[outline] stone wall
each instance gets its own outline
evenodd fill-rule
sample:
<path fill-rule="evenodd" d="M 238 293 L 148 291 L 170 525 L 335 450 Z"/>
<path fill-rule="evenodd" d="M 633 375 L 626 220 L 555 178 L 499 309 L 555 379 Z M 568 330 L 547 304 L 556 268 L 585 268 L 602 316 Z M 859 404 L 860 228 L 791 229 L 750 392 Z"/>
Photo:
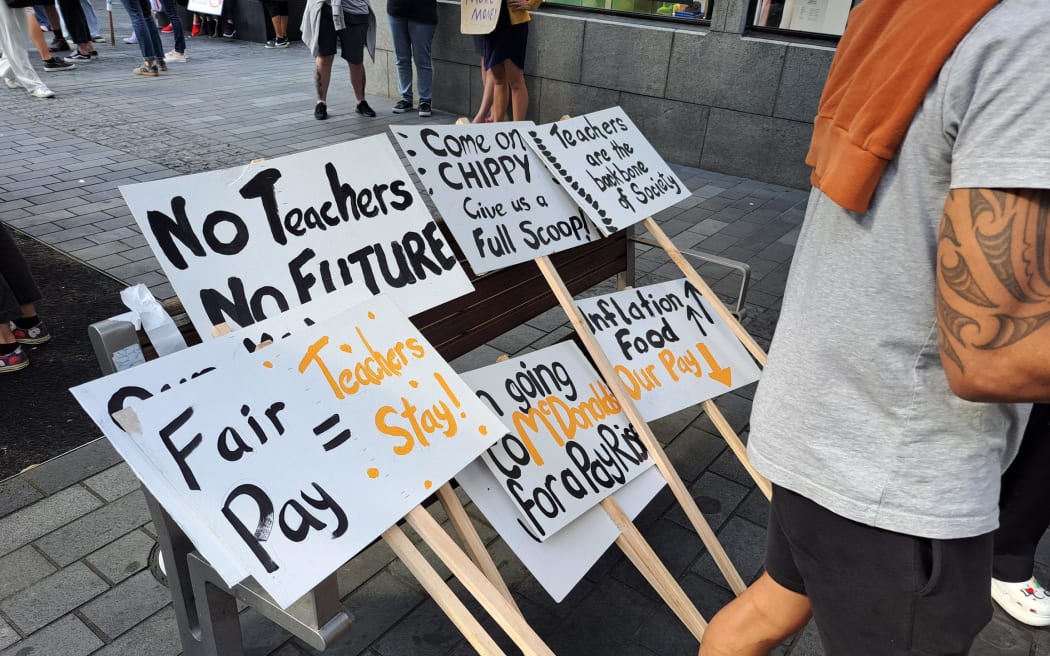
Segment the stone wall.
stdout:
<path fill-rule="evenodd" d="M 818 99 L 834 51 L 833 46 L 804 44 L 744 34 L 747 0 L 716 0 L 711 28 L 567 10 L 548 4 L 533 15 L 526 67 L 531 119 L 542 122 L 620 104 L 668 161 L 795 187 L 808 187 L 808 167 L 803 163 Z M 433 47 L 435 108 L 471 117 L 481 98 L 480 68 L 471 37 L 459 33 L 459 3 L 439 1 L 439 26 Z M 372 0 L 380 22 L 375 65 L 368 64 L 368 93 L 397 97 L 396 67 L 385 12 L 385 0 Z"/>

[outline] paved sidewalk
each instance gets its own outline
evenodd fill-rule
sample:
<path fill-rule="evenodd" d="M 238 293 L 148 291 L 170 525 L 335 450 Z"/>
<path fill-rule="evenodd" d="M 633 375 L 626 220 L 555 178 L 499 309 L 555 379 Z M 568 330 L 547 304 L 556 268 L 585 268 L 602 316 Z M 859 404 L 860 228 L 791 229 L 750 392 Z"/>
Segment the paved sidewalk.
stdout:
<path fill-rule="evenodd" d="M 343 67 L 337 64 L 328 122 L 312 120 L 311 58 L 300 44 L 286 50 L 265 50 L 259 45 L 197 38 L 189 40 L 189 60 L 156 79 L 135 78 L 129 72 L 140 61 L 135 46 L 99 46 L 103 60 L 46 79 L 60 97 L 46 102 L 0 87 L 0 220 L 128 284 L 145 283 L 162 299 L 172 292 L 118 193 L 117 185 L 238 165 L 259 157 L 274 157 L 385 131 L 392 122 L 421 122 L 414 114 L 391 115 L 389 98 L 368 97 L 380 116 L 370 119 L 355 115 Z M 0 483 L 0 656 L 173 655 L 181 652 L 167 591 L 147 568 L 155 534 L 134 476 L 104 440 L 99 440 Z M 677 167 L 693 196 L 657 218 L 677 244 L 749 262 L 753 271 L 744 324 L 764 347 L 771 337 L 806 200 L 805 192 L 685 167 Z M 695 653 L 696 644 L 617 550 L 607 554 L 563 604 L 554 604 L 494 534 L 478 523 L 527 618 L 559 655 L 666 656 Z M 343 568 L 339 585 L 358 622 L 330 654 L 377 656 L 468 654 L 472 651 L 385 546 L 377 544 Z M 654 423 L 655 431 L 745 580 L 761 571 L 767 504 L 705 415 L 692 408 Z M 705 617 L 710 618 L 732 595 L 666 489 L 639 518 L 638 525 Z M 517 355 L 549 344 L 571 332 L 560 311 L 550 311 L 453 363 L 461 371 L 488 364 L 501 354 Z M 1012 656 L 1050 653 L 1050 632 L 1027 630 L 998 613 L 973 653 Z M 314 652 L 249 610 L 241 616 L 251 655 L 292 656 Z M 641 284 L 680 277 L 663 253 L 640 247 L 637 265 Z M 717 402 L 735 429 L 746 437 L 752 389 L 722 396 Z M 705 263 L 699 270 L 720 294 L 735 297 L 739 278 L 727 269 Z M 812 627 L 777 653 L 803 656 L 823 653 Z M 1044 548 L 1039 554 L 1039 573 L 1046 579 L 1050 555 Z M 450 123 L 455 117 L 438 112 L 428 122 Z"/>

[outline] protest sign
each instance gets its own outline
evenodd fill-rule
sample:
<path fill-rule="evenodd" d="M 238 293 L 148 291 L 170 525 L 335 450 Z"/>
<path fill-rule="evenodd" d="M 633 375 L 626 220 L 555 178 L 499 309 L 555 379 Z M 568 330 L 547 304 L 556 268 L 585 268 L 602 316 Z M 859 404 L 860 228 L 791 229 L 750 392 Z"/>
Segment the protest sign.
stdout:
<path fill-rule="evenodd" d="M 552 177 L 532 149 L 527 146 L 522 130 L 531 127 L 532 123 L 495 123 L 480 125 L 414 127 L 399 124 L 391 129 L 475 272 L 480 274 L 574 247 L 600 237 L 572 199 Z"/>
<path fill-rule="evenodd" d="M 223 0 L 188 0 L 187 12 L 205 14 L 216 16 L 220 16 L 222 12 Z"/>
<path fill-rule="evenodd" d="M 621 533 L 603 508 L 593 507 L 543 542 L 538 541 L 518 522 L 518 514 L 514 503 L 484 463 L 479 460 L 472 463 L 455 477 L 457 481 L 503 540 L 556 602 L 561 602 L 584 577 L 588 571 L 614 542 Z M 664 486 L 665 482 L 656 468 L 647 468 L 639 476 L 612 494 L 632 518 L 636 517 Z"/>
<path fill-rule="evenodd" d="M 212 558 L 197 538 L 208 530 L 283 607 L 287 607 L 387 529 L 488 447 L 504 428 L 388 298 L 378 296 L 311 327 L 304 328 L 253 354 L 239 348 L 217 365 L 216 370 L 177 386 L 124 412 L 125 439 L 132 440 L 184 503 L 167 509 L 208 559 Z M 175 359 L 193 350 L 167 356 L 161 361 Z"/>
<path fill-rule="evenodd" d="M 464 381 L 501 417 L 512 432 L 503 436 L 481 457 L 512 501 L 524 530 L 542 542 L 653 464 L 610 390 L 573 342 L 564 342 L 526 355 L 463 374 Z"/>
<path fill-rule="evenodd" d="M 759 380 L 760 371 L 747 351 L 709 304 L 687 280 L 681 279 L 579 300 L 578 305 L 586 322 L 614 367 L 617 377 L 645 419 L 651 421 Z"/>
<path fill-rule="evenodd" d="M 488 34 L 494 30 L 498 20 L 501 5 L 503 0 L 461 0 L 461 33 L 468 35 Z"/>
<path fill-rule="evenodd" d="M 374 294 L 387 292 L 408 316 L 471 291 L 471 286 L 445 238 L 431 218 L 386 135 L 376 136 L 236 168 L 121 187 L 121 192 L 199 333 L 207 340 L 212 326 L 226 322 L 235 327 L 245 326 L 344 287 L 359 286 Z"/>
<path fill-rule="evenodd" d="M 690 192 L 655 150 L 621 108 L 615 107 L 574 118 L 538 126 L 528 131 L 531 146 L 536 150 L 545 164 L 603 233 L 609 234 L 634 224 L 688 197 Z"/>

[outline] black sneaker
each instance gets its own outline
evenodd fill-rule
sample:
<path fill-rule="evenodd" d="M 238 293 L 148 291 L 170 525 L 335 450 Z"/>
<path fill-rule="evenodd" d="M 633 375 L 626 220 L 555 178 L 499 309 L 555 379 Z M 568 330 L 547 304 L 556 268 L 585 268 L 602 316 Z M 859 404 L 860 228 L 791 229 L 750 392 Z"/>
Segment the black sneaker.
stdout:
<path fill-rule="evenodd" d="M 69 43 L 64 39 L 59 37 L 55 37 L 49 45 L 50 52 L 62 52 L 71 50 Z"/>
<path fill-rule="evenodd" d="M 431 106 L 431 102 L 420 102 L 419 107 L 418 115 L 421 117 L 429 117 L 432 115 Z"/>
<path fill-rule="evenodd" d="M 326 102 L 318 101 L 315 106 L 314 113 L 314 118 L 318 120 L 324 120 L 328 118 Z"/>
<path fill-rule="evenodd" d="M 285 48 L 289 47 L 289 39 L 286 37 L 280 37 L 275 40 L 275 48 Z"/>
<path fill-rule="evenodd" d="M 412 109 L 412 103 L 404 100 L 399 100 L 392 109 L 392 112 L 396 114 L 404 113 Z"/>
<path fill-rule="evenodd" d="M 357 113 L 370 117 L 374 117 L 377 115 L 372 108 L 368 104 L 366 100 L 363 100 L 357 104 L 356 109 Z"/>
<path fill-rule="evenodd" d="M 273 49 L 277 48 L 276 41 L 274 40 L 269 40 L 264 43 L 264 48 L 269 49 Z"/>
<path fill-rule="evenodd" d="M 233 39 L 236 33 L 234 26 L 227 24 L 224 28 L 222 34 L 222 39 Z"/>
<path fill-rule="evenodd" d="M 72 70 L 76 68 L 74 64 L 59 58 L 51 57 L 50 59 L 44 62 L 44 68 L 45 72 L 50 72 Z"/>
<path fill-rule="evenodd" d="M 168 67 L 164 59 L 156 59 L 156 65 L 160 73 L 161 72 L 168 72 Z"/>
<path fill-rule="evenodd" d="M 66 57 L 65 56 L 65 61 L 74 64 L 78 62 L 88 62 L 92 60 L 91 54 L 87 53 L 83 53 L 78 51 Z"/>

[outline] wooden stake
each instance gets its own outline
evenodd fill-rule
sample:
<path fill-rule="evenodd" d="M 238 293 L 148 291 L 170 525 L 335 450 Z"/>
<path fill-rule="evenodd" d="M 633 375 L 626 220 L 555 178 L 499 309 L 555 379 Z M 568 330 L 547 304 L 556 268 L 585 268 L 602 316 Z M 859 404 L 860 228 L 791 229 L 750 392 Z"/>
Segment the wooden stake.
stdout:
<path fill-rule="evenodd" d="M 621 534 L 616 540 L 617 544 L 674 613 L 698 641 L 702 640 L 707 623 L 677 582 L 614 497 L 609 496 L 600 503 L 620 530 Z"/>
<path fill-rule="evenodd" d="M 679 268 L 685 276 L 711 305 L 715 311 L 729 326 L 733 332 L 760 365 L 764 367 L 766 363 L 766 354 L 753 338 L 744 328 L 702 278 L 696 270 L 686 259 L 654 219 L 650 217 L 645 219 L 643 223 L 646 228 L 653 236 L 670 258 Z"/>
<path fill-rule="evenodd" d="M 437 496 L 448 517 L 453 528 L 462 541 L 466 552 L 474 563 L 510 604 L 518 614 L 522 614 L 491 556 L 479 535 L 471 519 L 453 490 L 450 484 L 445 484 L 438 489 Z"/>
<path fill-rule="evenodd" d="M 418 505 L 406 515 L 406 520 L 466 588 L 479 602 L 522 651 L 527 656 L 554 656 L 553 652 L 534 631 L 517 611 L 469 559 L 425 509 Z"/>
<path fill-rule="evenodd" d="M 571 294 L 548 257 L 542 256 L 534 260 L 566 313 L 570 321 L 629 420 L 638 432 L 640 438 L 667 482 L 672 492 L 733 591 L 739 595 L 746 586 L 669 459 L 618 378 L 612 365 L 586 323 Z"/>
<path fill-rule="evenodd" d="M 399 527 L 395 524 L 381 535 L 385 542 L 405 565 L 478 653 L 484 656 L 504 656 L 505 652 L 501 649 L 421 553 Z"/>
<path fill-rule="evenodd" d="M 701 406 L 728 444 L 767 499 L 771 499 L 772 489 L 770 481 L 755 470 L 748 457 L 745 446 L 739 436 L 733 429 L 713 400 L 702 401 Z"/>

